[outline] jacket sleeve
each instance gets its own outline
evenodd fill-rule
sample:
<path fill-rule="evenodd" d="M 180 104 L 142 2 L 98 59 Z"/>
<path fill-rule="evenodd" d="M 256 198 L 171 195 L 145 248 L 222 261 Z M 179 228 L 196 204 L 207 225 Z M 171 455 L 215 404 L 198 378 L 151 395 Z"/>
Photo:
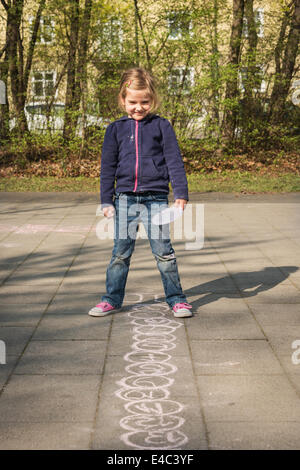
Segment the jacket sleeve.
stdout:
<path fill-rule="evenodd" d="M 116 134 L 116 127 L 113 122 L 107 128 L 105 133 L 101 156 L 100 184 L 100 196 L 102 208 L 109 205 L 113 205 L 113 199 L 115 182 L 115 178 L 118 161 L 118 146 Z"/>
<path fill-rule="evenodd" d="M 179 147 L 174 130 L 172 126 L 168 120 L 164 119 L 161 126 L 162 133 L 163 139 L 163 148 L 164 156 L 168 170 L 169 176 L 173 191 L 174 196 L 174 200 L 179 199 L 183 199 L 188 200 L 188 185 L 185 171 L 183 161 Z"/>

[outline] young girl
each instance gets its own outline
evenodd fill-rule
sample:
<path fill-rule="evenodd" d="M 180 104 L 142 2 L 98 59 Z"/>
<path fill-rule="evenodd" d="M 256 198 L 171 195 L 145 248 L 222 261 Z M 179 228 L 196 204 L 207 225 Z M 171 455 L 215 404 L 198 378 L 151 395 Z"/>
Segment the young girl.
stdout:
<path fill-rule="evenodd" d="M 174 131 L 169 121 L 152 113 L 158 108 L 158 100 L 153 78 L 146 70 L 134 67 L 123 74 L 120 85 L 119 103 L 127 115 L 110 124 L 107 128 L 102 149 L 100 187 L 102 209 L 105 217 L 115 216 L 114 247 L 106 275 L 106 295 L 102 296 L 101 302 L 89 311 L 89 315 L 101 317 L 119 310 L 122 305 L 131 256 L 133 252 L 139 221 L 143 222 L 162 280 L 167 303 L 173 311 L 175 317 L 192 317 L 191 305 L 187 303 L 180 282 L 174 250 L 171 245 L 168 225 L 153 226 L 152 217 L 168 205 L 169 180 L 173 189 L 175 205 L 183 210 L 188 200 L 188 186 L 182 159 Z"/>

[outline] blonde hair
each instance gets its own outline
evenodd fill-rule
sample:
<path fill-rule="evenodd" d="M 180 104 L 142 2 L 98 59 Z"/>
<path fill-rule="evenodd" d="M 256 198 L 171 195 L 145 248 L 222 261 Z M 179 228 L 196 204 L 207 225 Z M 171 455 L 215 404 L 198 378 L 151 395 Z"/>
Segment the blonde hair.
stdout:
<path fill-rule="evenodd" d="M 156 111 L 159 106 L 159 98 L 156 90 L 156 86 L 155 81 L 152 75 L 146 70 L 138 67 L 134 67 L 124 72 L 121 78 L 120 86 L 119 90 L 118 101 L 120 108 L 124 110 L 123 100 L 126 98 L 127 88 L 134 90 L 147 90 L 151 100 L 151 112 Z"/>

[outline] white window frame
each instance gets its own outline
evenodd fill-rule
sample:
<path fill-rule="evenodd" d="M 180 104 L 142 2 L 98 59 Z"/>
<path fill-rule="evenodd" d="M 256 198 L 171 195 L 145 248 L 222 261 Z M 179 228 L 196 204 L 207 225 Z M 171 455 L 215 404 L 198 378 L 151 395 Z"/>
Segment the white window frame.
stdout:
<path fill-rule="evenodd" d="M 188 88 L 192 88 L 194 87 L 194 83 L 195 71 L 194 67 L 189 67 L 186 69 L 187 68 L 183 66 L 173 67 L 173 71 L 179 71 L 179 79 L 178 88 L 182 82 L 183 77 L 185 70 L 188 73 L 187 78 L 190 83 Z M 172 83 L 172 71 L 169 76 L 169 90 L 174 90 L 174 93 L 176 93 L 176 89 Z M 188 90 L 183 89 L 183 93 L 188 93 Z"/>
<path fill-rule="evenodd" d="M 37 40 L 37 44 L 41 44 L 48 45 L 53 44 L 53 43 L 55 36 L 55 29 L 54 31 L 55 25 L 55 21 L 52 17 L 46 16 L 41 16 L 40 21 L 39 30 L 39 34 Z M 47 41 L 44 36 L 44 32 L 43 32 L 45 20 L 50 21 L 51 27 L 51 31 L 50 33 L 51 39 Z M 30 28 L 33 28 L 34 23 L 35 19 L 34 17 L 29 17 L 29 20 Z"/>
<path fill-rule="evenodd" d="M 179 40 L 183 39 L 183 32 L 182 27 L 178 26 L 178 33 L 175 35 L 171 35 L 171 29 L 172 25 L 171 16 L 174 16 L 175 19 L 177 13 L 178 16 L 181 12 L 179 11 L 170 11 L 168 12 L 167 25 L 169 33 L 168 38 L 170 40 Z M 189 22 L 189 24 L 188 33 L 191 38 L 193 35 L 193 23 L 191 19 Z"/>
<path fill-rule="evenodd" d="M 262 7 L 255 9 L 255 13 L 257 14 L 256 22 L 258 19 L 259 23 L 258 31 L 257 33 L 258 37 L 263 37 L 264 35 L 264 8 L 260 8 Z"/>
<path fill-rule="evenodd" d="M 47 81 L 45 77 L 46 74 L 53 74 L 53 88 L 55 87 L 57 74 L 55 70 L 35 70 L 32 74 L 31 82 L 32 88 L 32 96 L 40 101 L 45 100 L 52 95 L 47 95 L 45 92 L 45 86 Z M 42 82 L 43 86 L 43 95 L 37 95 L 35 92 L 35 85 L 36 81 L 35 76 L 37 74 L 42 74 L 42 80 L 38 80 Z M 58 90 L 56 90 L 55 93 L 54 97 L 57 98 Z"/>
<path fill-rule="evenodd" d="M 254 17 L 257 28 L 257 36 L 261 39 L 264 35 L 264 8 L 259 7 L 261 8 L 256 8 L 254 11 Z M 243 20 L 243 33 L 242 33 L 245 38 L 248 38 L 248 29 L 247 18 L 244 17 Z"/>
<path fill-rule="evenodd" d="M 265 93 L 267 88 L 267 86 L 266 82 L 264 78 L 262 78 L 261 83 L 260 89 L 254 88 L 253 89 L 254 92 L 257 93 Z M 245 88 L 244 86 L 242 72 L 240 71 L 239 73 L 240 89 L 243 94 L 245 92 Z M 257 68 L 261 70 L 262 74 L 263 77 L 264 75 L 265 69 L 263 66 L 259 65 L 257 65 Z M 247 73 L 247 67 L 242 67 L 242 69 L 244 69 Z"/>
<path fill-rule="evenodd" d="M 108 29 L 111 28 L 115 25 L 117 26 L 119 37 L 119 41 L 120 47 L 119 45 L 118 53 L 121 54 L 123 50 L 123 32 L 122 23 L 121 19 L 119 19 L 112 17 L 113 18 L 109 18 L 104 22 L 98 22 L 99 28 L 102 28 L 103 33 L 105 34 L 105 26 L 107 29 L 108 37 L 112 31 Z M 104 45 L 104 49 L 106 51 L 106 55 L 109 57 L 113 57 L 114 44 L 110 41 L 109 45 L 108 43 Z M 100 36 L 97 42 L 97 45 L 100 50 L 103 48 L 103 44 L 102 43 L 101 38 Z"/>

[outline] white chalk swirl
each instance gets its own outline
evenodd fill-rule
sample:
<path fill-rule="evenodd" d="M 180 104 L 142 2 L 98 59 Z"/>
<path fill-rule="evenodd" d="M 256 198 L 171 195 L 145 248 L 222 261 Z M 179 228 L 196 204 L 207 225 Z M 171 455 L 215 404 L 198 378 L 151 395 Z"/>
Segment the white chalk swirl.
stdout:
<path fill-rule="evenodd" d="M 129 375 L 116 382 L 120 388 L 115 392 L 116 396 L 126 402 L 124 407 L 128 415 L 121 419 L 120 425 L 126 432 L 119 437 L 128 447 L 144 450 L 155 450 L 180 449 L 188 442 L 188 438 L 180 429 L 185 421 L 180 415 L 184 408 L 182 404 L 170 398 L 170 388 L 174 382 L 172 375 L 177 371 L 177 367 L 170 362 L 172 358 L 171 352 L 176 346 L 176 339 L 175 332 L 183 324 L 165 316 L 169 309 L 166 304 L 157 302 L 156 304 L 136 304 L 128 314 L 133 326 L 133 343 L 129 352 L 125 354 L 124 359 L 128 364 L 125 369 Z M 143 296 L 139 293 L 139 300 L 141 303 Z"/>

